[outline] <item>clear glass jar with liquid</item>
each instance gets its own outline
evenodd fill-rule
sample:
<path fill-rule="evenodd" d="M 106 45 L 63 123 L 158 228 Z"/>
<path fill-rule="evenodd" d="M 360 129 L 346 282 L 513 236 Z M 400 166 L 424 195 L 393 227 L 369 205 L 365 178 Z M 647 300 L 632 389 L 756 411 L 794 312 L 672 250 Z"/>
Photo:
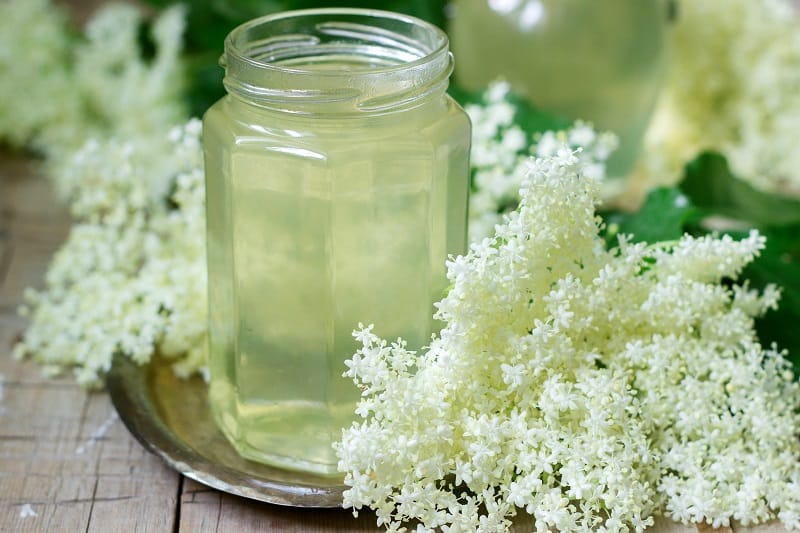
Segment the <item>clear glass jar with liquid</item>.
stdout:
<path fill-rule="evenodd" d="M 342 373 L 356 346 L 351 334 L 360 322 L 375 324 L 375 332 L 386 338 L 405 337 L 413 350 L 427 344 L 433 329 L 433 305 L 446 286 L 445 259 L 465 250 L 469 172 L 470 124 L 465 112 L 445 93 L 453 64 L 446 35 L 436 27 L 412 17 L 373 10 L 321 9 L 280 13 L 251 21 L 235 29 L 225 41 L 226 95 L 205 113 L 203 138 L 206 168 L 210 354 L 210 408 L 219 427 L 243 457 L 275 466 L 329 476 L 337 475 L 333 443 L 341 438 L 341 429 L 352 421 L 359 391 Z"/>

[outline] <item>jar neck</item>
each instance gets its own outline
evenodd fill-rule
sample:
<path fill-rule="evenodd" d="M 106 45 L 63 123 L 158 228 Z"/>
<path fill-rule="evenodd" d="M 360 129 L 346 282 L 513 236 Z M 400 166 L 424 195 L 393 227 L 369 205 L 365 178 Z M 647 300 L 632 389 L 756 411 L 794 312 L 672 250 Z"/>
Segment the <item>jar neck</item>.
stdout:
<path fill-rule="evenodd" d="M 253 20 L 233 30 L 226 40 L 222 62 L 226 70 L 224 85 L 231 96 L 257 106 L 288 113 L 306 115 L 364 115 L 389 113 L 419 106 L 446 90 L 453 63 L 446 35 L 436 27 L 413 17 L 378 10 L 337 8 L 290 11 Z"/>

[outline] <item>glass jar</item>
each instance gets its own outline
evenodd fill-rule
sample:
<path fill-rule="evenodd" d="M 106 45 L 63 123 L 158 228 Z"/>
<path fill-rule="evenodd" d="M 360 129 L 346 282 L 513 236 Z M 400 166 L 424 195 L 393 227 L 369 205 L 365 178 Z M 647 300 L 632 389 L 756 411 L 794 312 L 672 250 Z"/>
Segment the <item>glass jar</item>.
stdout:
<path fill-rule="evenodd" d="M 225 41 L 226 94 L 204 116 L 204 144 L 206 168 L 210 354 L 210 405 L 218 426 L 243 457 L 280 467 L 324 475 L 337 475 L 333 444 L 352 420 L 360 391 L 342 374 L 356 347 L 352 332 L 360 322 L 375 324 L 375 332 L 386 338 L 404 337 L 412 350 L 428 344 L 433 328 L 433 305 L 446 286 L 445 258 L 465 251 L 469 175 L 470 123 L 464 111 L 445 93 L 453 63 L 446 36 L 440 29 L 412 17 L 372 9 L 316 9 L 281 13 L 257 19 L 236 28 Z"/>
<path fill-rule="evenodd" d="M 454 0 L 449 27 L 453 50 L 459 59 L 455 75 L 458 84 L 470 90 L 481 90 L 498 77 L 504 77 L 515 91 L 537 107 L 571 119 L 590 120 L 598 128 L 614 132 L 620 138 L 620 146 L 608 163 L 608 177 L 623 177 L 630 171 L 640 151 L 642 140 L 655 104 L 665 65 L 665 33 L 669 4 L 664 0 Z"/>

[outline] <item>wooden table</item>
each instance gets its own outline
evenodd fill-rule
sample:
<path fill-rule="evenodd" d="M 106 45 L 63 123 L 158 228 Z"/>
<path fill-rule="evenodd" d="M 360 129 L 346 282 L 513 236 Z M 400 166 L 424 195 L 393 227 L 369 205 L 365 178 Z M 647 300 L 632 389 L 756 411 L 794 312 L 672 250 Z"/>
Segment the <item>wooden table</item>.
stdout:
<path fill-rule="evenodd" d="M 175 473 L 141 447 L 120 423 L 106 393 L 84 391 L 69 378 L 42 379 L 39 366 L 29 361 L 18 362 L 9 358 L 11 347 L 25 329 L 26 322 L 15 314 L 25 287 L 41 287 L 48 263 L 69 232 L 68 212 L 55 201 L 51 190 L 32 159 L 0 151 L 0 533 L 55 531 L 78 532 L 250 532 L 376 532 L 374 515 L 362 512 L 358 520 L 345 510 L 308 510 L 285 508 L 244 500 L 206 487 Z M 75 21 L 82 22 L 102 0 L 56 0 L 70 8 Z M 710 529 L 704 526 L 688 527 L 661 520 L 651 531 L 679 533 Z M 779 524 L 751 528 L 733 527 L 735 531 L 770 533 L 785 531 Z M 522 522 L 514 531 L 530 531 L 530 526 Z"/>
<path fill-rule="evenodd" d="M 104 533 L 120 531 L 183 532 L 371 532 L 378 531 L 373 514 L 363 512 L 357 520 L 346 510 L 310 510 L 286 508 L 245 500 L 205 487 L 174 472 L 139 445 L 120 422 L 106 393 L 84 391 L 69 377 L 42 379 L 39 366 L 29 361 L 13 361 L 9 355 L 12 345 L 24 330 L 26 322 L 15 314 L 26 286 L 41 287 L 47 264 L 69 232 L 69 218 L 65 209 L 56 202 L 49 185 L 37 169 L 37 162 L 23 156 L 0 153 L 0 377 L 0 532 L 79 531 Z M 707 527 L 689 527 L 660 520 L 652 531 L 669 532 L 694 532 Z M 784 530 L 779 524 L 733 530 L 772 533 Z M 530 531 L 529 524 L 521 523 L 514 531 Z"/>

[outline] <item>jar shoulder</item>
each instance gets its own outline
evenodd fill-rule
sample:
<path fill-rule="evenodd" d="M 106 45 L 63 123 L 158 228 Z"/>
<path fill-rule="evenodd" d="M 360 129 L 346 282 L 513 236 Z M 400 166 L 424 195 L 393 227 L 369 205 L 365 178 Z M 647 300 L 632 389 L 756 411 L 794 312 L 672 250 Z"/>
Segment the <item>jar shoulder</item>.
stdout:
<path fill-rule="evenodd" d="M 203 118 L 205 137 L 225 144 L 244 145 L 261 142 L 268 143 L 306 144 L 311 143 L 326 144 L 387 142 L 386 140 L 439 138 L 443 135 L 469 138 L 471 127 L 469 117 L 461 107 L 446 94 L 438 101 L 406 111 L 376 116 L 352 117 L 338 117 L 300 116 L 285 113 L 265 112 L 235 101 L 230 96 L 224 97 L 209 108 Z"/>

